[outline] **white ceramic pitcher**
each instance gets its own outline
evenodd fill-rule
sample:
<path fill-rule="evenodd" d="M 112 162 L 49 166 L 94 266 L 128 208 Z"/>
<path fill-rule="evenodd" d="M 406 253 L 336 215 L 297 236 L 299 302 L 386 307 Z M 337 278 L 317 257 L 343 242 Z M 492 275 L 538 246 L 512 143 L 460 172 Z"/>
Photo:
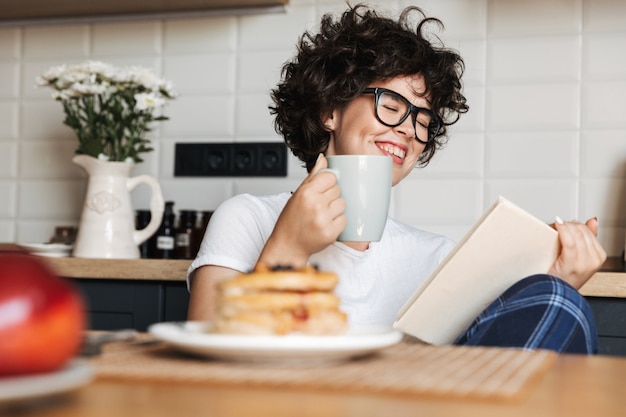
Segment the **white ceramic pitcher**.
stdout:
<path fill-rule="evenodd" d="M 128 177 L 135 164 L 131 162 L 109 162 L 85 155 L 76 155 L 72 161 L 83 168 L 89 176 L 88 185 L 77 236 L 72 253 L 74 257 L 92 258 L 133 259 L 141 257 L 138 246 L 154 234 L 160 225 L 163 215 L 164 201 L 159 183 L 153 177 L 146 175 Z M 135 230 L 135 218 L 130 199 L 130 192 L 138 185 L 143 183 L 149 185 L 151 189 L 150 209 L 151 213 L 150 223 L 142 230 Z"/>

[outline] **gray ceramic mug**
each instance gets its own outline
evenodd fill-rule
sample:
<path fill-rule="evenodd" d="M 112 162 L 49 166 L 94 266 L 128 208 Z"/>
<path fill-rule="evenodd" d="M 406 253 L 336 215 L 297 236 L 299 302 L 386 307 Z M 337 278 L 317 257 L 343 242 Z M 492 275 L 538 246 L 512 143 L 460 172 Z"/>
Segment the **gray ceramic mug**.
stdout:
<path fill-rule="evenodd" d="M 345 214 L 347 218 L 347 225 L 338 238 L 339 241 L 377 241 L 381 239 L 388 215 L 392 184 L 392 162 L 390 157 L 379 155 L 332 155 L 326 157 L 328 164 L 328 171 L 332 172 L 336 177 L 341 190 L 341 196 L 346 202 Z"/>

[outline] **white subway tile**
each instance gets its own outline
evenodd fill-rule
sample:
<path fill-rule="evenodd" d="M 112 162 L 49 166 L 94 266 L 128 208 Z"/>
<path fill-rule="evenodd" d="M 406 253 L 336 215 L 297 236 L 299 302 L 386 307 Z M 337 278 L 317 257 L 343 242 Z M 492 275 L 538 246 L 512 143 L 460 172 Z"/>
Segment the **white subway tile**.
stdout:
<path fill-rule="evenodd" d="M 578 129 L 579 101 L 579 86 L 575 83 L 548 83 L 546 84 L 512 85 L 491 86 L 487 90 L 487 127 L 492 130 L 511 129 L 533 130 L 546 129 Z"/>
<path fill-rule="evenodd" d="M 0 199 L 0 218 L 10 218 L 15 216 L 16 212 L 17 184 L 11 181 L 0 180 L 0 195 L 2 195 L 2 199 Z"/>
<path fill-rule="evenodd" d="M 625 239 L 626 229 L 618 227 L 603 227 L 600 220 L 598 231 L 598 240 L 607 253 L 608 257 L 621 257 L 623 254 L 625 246 Z"/>
<path fill-rule="evenodd" d="M 223 201 L 232 195 L 232 178 L 185 178 L 183 179 L 161 181 L 161 185 L 165 199 L 170 200 L 175 202 L 175 210 L 187 209 L 196 210 L 213 210 Z"/>
<path fill-rule="evenodd" d="M 485 94 L 486 90 L 484 86 L 464 86 L 463 93 L 466 97 L 469 110 L 467 113 L 460 115 L 459 121 L 453 125 L 455 131 L 463 132 L 468 131 L 482 131 L 485 126 Z"/>
<path fill-rule="evenodd" d="M 15 98 L 18 96 L 19 88 L 19 63 L 10 61 L 8 62 L 4 62 L 0 61 L 0 99 L 7 98 Z"/>
<path fill-rule="evenodd" d="M 215 93 L 234 93 L 235 89 L 236 58 L 234 53 L 214 53 L 216 54 L 166 56 L 163 60 L 163 69 L 164 77 L 173 83 L 178 94 L 182 95 L 193 96 Z"/>
<path fill-rule="evenodd" d="M 0 241 L 5 242 L 16 242 L 15 235 L 15 222 L 10 220 L 0 220 Z"/>
<path fill-rule="evenodd" d="M 232 96 L 224 95 L 222 96 L 217 95 L 213 96 L 190 97 L 180 96 L 165 108 L 165 114 L 171 119 L 163 122 L 162 131 L 163 136 L 174 138 L 178 138 L 187 136 L 210 135 L 228 135 L 232 134 L 234 122 L 234 105 Z"/>
<path fill-rule="evenodd" d="M 569 36 L 510 38 L 495 39 L 488 42 L 488 72 L 489 80 L 493 82 L 538 80 L 558 82 L 567 81 L 576 81 L 580 79 L 580 58 L 581 42 L 579 37 L 571 35 Z"/>
<path fill-rule="evenodd" d="M 411 179 L 428 178 L 479 178 L 482 174 L 484 163 L 483 159 L 484 151 L 484 139 L 482 134 L 459 132 L 452 132 L 449 136 L 448 142 L 443 149 L 438 150 L 434 157 L 426 168 L 416 168 L 410 175 Z"/>
<path fill-rule="evenodd" d="M 626 46 L 626 33 L 615 33 L 608 35 L 589 35 L 585 37 L 583 63 L 584 76 L 592 80 L 605 81 L 609 79 L 626 79 L 626 54 L 617 51 L 623 51 Z"/>
<path fill-rule="evenodd" d="M 483 40 L 461 40 L 456 42 L 450 42 L 446 43 L 446 47 L 454 49 L 459 53 L 464 61 L 465 69 L 462 80 L 465 85 L 471 85 L 475 84 L 484 85 L 486 72 L 486 42 Z"/>
<path fill-rule="evenodd" d="M 237 80 L 238 91 L 246 93 L 250 93 L 261 92 L 265 93 L 276 86 L 280 80 L 282 65 L 291 58 L 292 51 L 266 51 L 264 52 L 242 52 L 239 56 Z"/>
<path fill-rule="evenodd" d="M 50 220 L 46 219 L 40 220 L 21 220 L 17 222 L 16 242 L 21 243 L 43 243 L 48 242 L 54 233 L 55 227 L 60 226 L 78 226 L 78 222 L 71 219 L 54 219 Z"/>
<path fill-rule="evenodd" d="M 626 26 L 626 3 L 622 0 L 584 0 L 584 30 L 591 32 L 606 32 L 623 31 Z"/>
<path fill-rule="evenodd" d="M 239 136 L 244 135 L 256 136 L 263 135 L 270 135 L 274 133 L 273 122 L 273 118 L 270 114 L 268 107 L 272 102 L 268 92 L 267 94 L 242 94 L 237 96 L 236 115 L 236 120 L 239 121 L 236 126 L 236 134 Z"/>
<path fill-rule="evenodd" d="M 65 140 L 43 141 L 30 141 L 21 144 L 19 154 L 19 175 L 21 179 L 76 179 L 84 177 L 82 169 L 72 162 L 72 159 L 78 146 L 78 142 L 75 138 Z"/>
<path fill-rule="evenodd" d="M 626 130 L 598 130 L 583 131 L 581 143 L 581 168 L 580 173 L 583 178 L 605 178 L 609 177 L 618 178 L 626 178 Z"/>
<path fill-rule="evenodd" d="M 578 140 L 576 131 L 543 132 L 507 132 L 488 134 L 486 144 L 485 172 L 487 177 L 494 178 L 554 178 L 563 177 L 572 178 L 576 176 L 578 164 Z"/>
<path fill-rule="evenodd" d="M 20 129 L 21 139 L 32 140 L 54 140 L 75 137 L 73 131 L 68 127 L 63 124 L 64 116 L 63 109 L 61 103 L 51 100 L 46 101 L 26 101 L 22 103 L 21 108 Z"/>
<path fill-rule="evenodd" d="M 20 181 L 20 190 L 18 198 L 18 210 L 20 219 L 72 219 L 79 218 L 82 210 L 86 188 L 84 180 L 29 180 L 27 181 Z"/>
<path fill-rule="evenodd" d="M 92 44 L 93 54 L 101 56 L 148 55 L 152 55 L 161 52 L 161 24 L 157 21 L 135 21 L 131 22 L 99 23 L 93 24 L 92 35 Z"/>
<path fill-rule="evenodd" d="M 73 25 L 28 26 L 23 27 L 24 32 L 23 55 L 27 58 L 54 58 L 61 61 L 65 58 L 87 57 L 89 53 L 89 29 L 88 25 Z"/>
<path fill-rule="evenodd" d="M 15 101 L 0 101 L 0 139 L 14 139 L 18 138 L 19 104 Z"/>
<path fill-rule="evenodd" d="M 626 81 L 617 81 L 613 82 L 592 82 L 583 84 L 582 117 L 582 127 L 587 128 L 621 128 L 626 126 L 626 101 L 622 98 L 626 96 Z"/>
<path fill-rule="evenodd" d="M 487 0 L 449 0 L 445 1 L 437 0 L 429 0 L 416 2 L 412 0 L 400 1 L 400 7 L 412 6 L 416 5 L 422 8 L 426 12 L 427 16 L 438 18 L 444 23 L 445 29 L 441 36 L 444 40 L 452 38 L 484 38 L 486 25 L 487 13 Z"/>
<path fill-rule="evenodd" d="M 21 32 L 20 28 L 0 28 L 0 59 L 11 59 L 20 57 L 21 46 L 20 37 Z"/>
<path fill-rule="evenodd" d="M 488 32 L 490 36 L 533 35 L 532 36 L 581 32 L 582 27 L 582 0 L 537 0 L 515 1 L 488 0 Z"/>
<path fill-rule="evenodd" d="M 482 180 L 476 180 L 460 179 L 453 180 L 443 179 L 407 179 L 395 186 L 396 219 L 412 224 L 444 223 L 449 224 L 464 224 L 473 222 L 482 212 Z"/>
<path fill-rule="evenodd" d="M 585 179 L 581 180 L 580 193 L 580 215 L 578 220 L 583 221 L 595 216 L 599 217 L 599 223 L 604 227 L 613 226 L 618 226 L 623 227 L 626 223 L 626 186 L 622 177 L 618 179 Z"/>
<path fill-rule="evenodd" d="M 17 172 L 17 165 L 18 151 L 17 143 L 13 142 L 8 142 L 0 141 L 0 180 L 16 178 Z"/>
<path fill-rule="evenodd" d="M 287 152 L 288 160 L 287 170 L 288 178 L 296 181 L 301 182 L 308 174 L 305 166 L 303 162 L 299 159 L 288 149 Z"/>
<path fill-rule="evenodd" d="M 293 6 L 288 8 L 286 14 L 274 14 L 243 16 L 239 21 L 239 47 L 245 51 L 253 51 L 260 50 L 293 48 L 299 38 L 305 30 L 317 25 L 317 20 L 314 8 L 309 6 Z"/>
<path fill-rule="evenodd" d="M 176 54 L 181 53 L 185 54 L 196 53 L 213 53 L 234 51 L 236 46 L 237 32 L 236 17 L 214 17 L 216 18 L 194 19 L 184 19 L 166 20 L 164 24 L 164 38 L 163 49 L 166 54 Z"/>
<path fill-rule="evenodd" d="M 552 223 L 557 215 L 563 219 L 568 220 L 576 218 L 577 208 L 577 181 L 573 179 L 552 179 L 548 181 L 541 179 L 510 179 L 502 180 L 494 179 L 485 181 L 485 202 L 492 202 L 501 195 L 546 223 Z"/>
<path fill-rule="evenodd" d="M 317 8 L 316 6 L 317 19 L 312 22 L 312 29 L 317 30 L 319 26 L 319 21 L 322 15 L 327 14 L 333 14 L 336 18 L 348 9 L 347 2 L 339 0 L 317 0 Z M 400 8 L 400 2 L 395 0 L 369 0 L 367 1 L 358 3 L 363 3 L 379 12 L 392 17 L 396 17 Z"/>

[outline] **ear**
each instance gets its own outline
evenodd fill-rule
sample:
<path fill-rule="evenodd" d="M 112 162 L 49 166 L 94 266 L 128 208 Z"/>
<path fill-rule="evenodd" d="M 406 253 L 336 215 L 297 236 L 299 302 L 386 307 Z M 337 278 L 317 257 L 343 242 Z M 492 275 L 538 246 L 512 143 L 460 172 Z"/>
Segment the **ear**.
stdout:
<path fill-rule="evenodd" d="M 331 131 L 335 129 L 336 122 L 336 118 L 335 111 L 332 112 L 324 115 L 322 115 L 321 119 L 327 131 Z"/>

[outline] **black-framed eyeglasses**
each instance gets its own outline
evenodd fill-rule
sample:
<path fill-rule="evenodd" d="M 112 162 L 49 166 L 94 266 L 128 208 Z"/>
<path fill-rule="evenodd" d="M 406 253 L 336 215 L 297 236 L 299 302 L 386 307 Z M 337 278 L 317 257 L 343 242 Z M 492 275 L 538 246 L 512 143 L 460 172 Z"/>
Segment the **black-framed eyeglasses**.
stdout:
<path fill-rule="evenodd" d="M 442 119 L 430 109 L 415 106 L 400 94 L 385 88 L 378 87 L 374 88 L 366 88 L 362 94 L 375 94 L 375 115 L 379 122 L 388 127 L 394 127 L 402 124 L 411 114 L 415 135 L 415 139 L 419 142 L 425 144 L 432 140 L 437 136 L 442 125 Z"/>

